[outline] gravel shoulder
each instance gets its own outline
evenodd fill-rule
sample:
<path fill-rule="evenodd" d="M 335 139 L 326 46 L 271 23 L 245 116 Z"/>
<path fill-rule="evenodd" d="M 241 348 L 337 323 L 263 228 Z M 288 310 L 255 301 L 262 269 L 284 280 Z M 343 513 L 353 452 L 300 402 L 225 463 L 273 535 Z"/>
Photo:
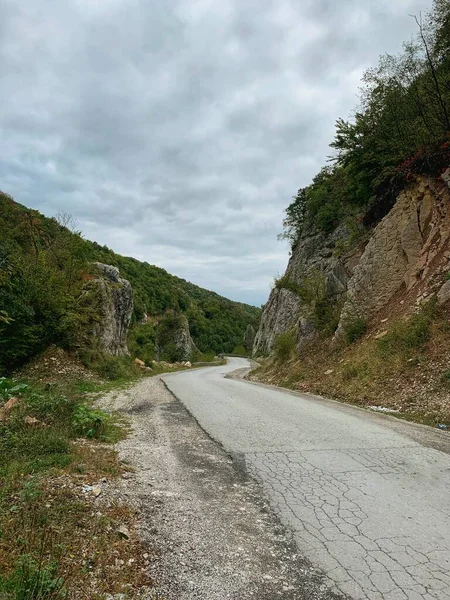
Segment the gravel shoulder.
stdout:
<path fill-rule="evenodd" d="M 330 592 L 321 575 L 300 555 L 290 536 L 269 507 L 257 482 L 247 474 L 244 464 L 236 456 L 234 460 L 208 436 L 184 407 L 167 389 L 159 376 L 141 381 L 130 389 L 112 392 L 102 397 L 98 402 L 101 407 L 122 413 L 130 420 L 132 429 L 128 438 L 118 444 L 119 458 L 128 463 L 132 471 L 118 484 L 117 495 L 138 510 L 139 517 L 138 530 L 148 554 L 148 570 L 155 583 L 154 589 L 146 594 L 146 598 L 173 600 L 202 599 L 206 600 L 245 599 L 272 600 L 279 597 L 286 600 L 335 599 L 339 597 Z"/>

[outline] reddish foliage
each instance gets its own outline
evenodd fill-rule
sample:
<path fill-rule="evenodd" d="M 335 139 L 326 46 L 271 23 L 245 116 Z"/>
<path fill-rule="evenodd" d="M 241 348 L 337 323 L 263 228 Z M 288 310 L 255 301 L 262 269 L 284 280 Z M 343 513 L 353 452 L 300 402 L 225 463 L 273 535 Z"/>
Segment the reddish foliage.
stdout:
<path fill-rule="evenodd" d="M 402 179 L 408 181 L 421 174 L 437 177 L 441 175 L 450 165 L 450 140 L 445 142 L 436 144 L 426 149 L 421 149 L 413 156 L 398 166 L 397 171 L 397 176 Z"/>

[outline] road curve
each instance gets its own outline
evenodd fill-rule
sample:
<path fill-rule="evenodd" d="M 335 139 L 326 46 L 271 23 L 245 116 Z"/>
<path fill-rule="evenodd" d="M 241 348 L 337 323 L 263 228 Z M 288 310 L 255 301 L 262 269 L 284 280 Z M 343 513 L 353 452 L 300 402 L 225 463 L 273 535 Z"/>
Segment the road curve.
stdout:
<path fill-rule="evenodd" d="M 249 365 L 247 360 L 233 358 L 224 366 L 171 374 L 164 377 L 165 384 L 185 405 L 207 432 L 233 454 L 241 454 L 250 473 L 260 480 L 270 502 L 284 524 L 291 529 L 299 549 L 315 566 L 322 570 L 332 588 L 356 600 L 450 600 L 450 434 L 308 395 L 303 395 L 226 377 L 232 371 Z"/>

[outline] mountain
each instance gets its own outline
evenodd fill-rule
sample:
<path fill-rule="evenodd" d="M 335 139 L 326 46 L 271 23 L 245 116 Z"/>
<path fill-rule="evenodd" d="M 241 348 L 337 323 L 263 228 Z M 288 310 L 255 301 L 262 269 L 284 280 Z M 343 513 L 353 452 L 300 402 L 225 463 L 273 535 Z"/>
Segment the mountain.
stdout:
<path fill-rule="evenodd" d="M 83 302 L 85 288 L 94 278 L 93 263 L 98 262 L 118 268 L 122 279 L 131 282 L 134 304 L 128 345 L 134 354 L 145 354 L 145 359 L 151 359 L 155 348 L 158 322 L 167 314 L 182 314 L 187 318 L 194 343 L 201 352 L 228 353 L 241 344 L 248 324 L 257 327 L 260 314 L 259 308 L 232 301 L 170 274 L 163 269 L 129 257 L 120 256 L 107 247 L 84 239 L 80 232 L 74 231 L 71 217 L 48 218 L 19 204 L 6 194 L 0 192 L 0 368 L 6 370 L 24 362 L 53 342 L 69 349 L 80 346 L 79 332 L 87 322 L 98 320 L 93 307 Z"/>

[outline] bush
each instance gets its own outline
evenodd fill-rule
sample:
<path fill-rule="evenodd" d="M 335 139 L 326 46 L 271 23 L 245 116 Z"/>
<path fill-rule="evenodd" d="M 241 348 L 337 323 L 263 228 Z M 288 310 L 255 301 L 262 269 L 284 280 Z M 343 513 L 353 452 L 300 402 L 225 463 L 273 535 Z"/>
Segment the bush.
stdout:
<path fill-rule="evenodd" d="M 232 354 L 238 355 L 243 357 L 247 356 L 247 352 L 243 345 L 239 345 L 234 348 Z"/>
<path fill-rule="evenodd" d="M 12 397 L 19 394 L 24 391 L 28 388 L 28 384 L 14 382 L 13 380 L 5 377 L 0 377 L 0 399 L 7 400 Z"/>
<path fill-rule="evenodd" d="M 296 337 L 295 328 L 289 331 L 279 335 L 276 339 L 274 345 L 274 352 L 276 360 L 282 362 L 286 362 L 293 356 L 296 351 Z"/>
<path fill-rule="evenodd" d="M 101 438 L 110 419 L 108 414 L 101 410 L 91 408 L 84 404 L 80 404 L 76 408 L 73 414 L 73 427 L 76 433 L 87 438 Z"/>
<path fill-rule="evenodd" d="M 367 365 L 365 364 L 349 364 L 343 366 L 342 371 L 342 379 L 345 381 L 349 381 L 357 377 L 366 371 Z"/>
<path fill-rule="evenodd" d="M 128 338 L 128 345 L 131 355 L 137 357 L 142 360 L 147 364 L 149 364 L 155 359 L 156 335 L 154 325 L 150 323 L 148 323 L 141 325 L 137 325 L 130 330 Z"/>
<path fill-rule="evenodd" d="M 367 329 L 367 323 L 365 319 L 359 317 L 348 323 L 344 328 L 345 334 L 346 339 L 348 344 L 352 344 L 359 339 L 366 333 Z"/>
<path fill-rule="evenodd" d="M 446 370 L 441 374 L 441 383 L 445 385 L 446 386 L 450 387 L 450 369 Z"/>

